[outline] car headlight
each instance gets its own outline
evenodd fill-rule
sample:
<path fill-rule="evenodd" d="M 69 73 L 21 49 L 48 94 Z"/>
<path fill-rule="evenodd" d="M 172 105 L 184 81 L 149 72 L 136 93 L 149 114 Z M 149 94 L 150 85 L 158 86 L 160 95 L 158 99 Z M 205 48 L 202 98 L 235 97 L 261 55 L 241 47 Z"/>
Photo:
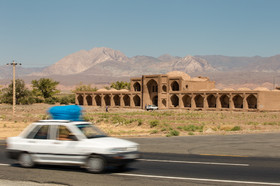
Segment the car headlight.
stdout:
<path fill-rule="evenodd" d="M 110 149 L 110 152 L 113 153 L 120 153 L 127 152 L 138 151 L 138 147 L 136 146 L 132 147 L 128 147 L 118 148 L 114 148 Z"/>
<path fill-rule="evenodd" d="M 132 147 L 127 148 L 127 151 L 130 151 L 128 152 L 133 151 L 138 151 L 138 147 L 136 146 Z"/>
<path fill-rule="evenodd" d="M 114 148 L 109 151 L 112 153 L 120 153 L 128 151 L 127 150 L 127 148 Z"/>

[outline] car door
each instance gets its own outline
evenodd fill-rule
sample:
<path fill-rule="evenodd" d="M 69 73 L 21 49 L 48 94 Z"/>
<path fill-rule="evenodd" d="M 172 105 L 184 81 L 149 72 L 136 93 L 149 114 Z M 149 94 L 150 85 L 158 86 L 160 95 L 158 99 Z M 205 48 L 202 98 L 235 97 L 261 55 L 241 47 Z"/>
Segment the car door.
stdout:
<path fill-rule="evenodd" d="M 47 159 L 47 158 L 49 155 L 50 147 L 52 143 L 52 141 L 50 138 L 50 133 L 51 129 L 50 125 L 37 125 L 37 126 L 33 128 L 23 141 L 22 143 L 23 149 L 31 154 L 34 160 L 34 161 L 39 162 L 42 160 Z"/>
<path fill-rule="evenodd" d="M 56 133 L 55 138 L 53 141 L 52 149 L 54 153 L 54 159 L 57 163 L 80 164 L 84 161 L 84 157 L 81 153 L 80 141 L 78 141 L 77 137 L 73 134 L 71 130 L 68 126 L 64 125 L 57 125 L 56 128 Z"/>

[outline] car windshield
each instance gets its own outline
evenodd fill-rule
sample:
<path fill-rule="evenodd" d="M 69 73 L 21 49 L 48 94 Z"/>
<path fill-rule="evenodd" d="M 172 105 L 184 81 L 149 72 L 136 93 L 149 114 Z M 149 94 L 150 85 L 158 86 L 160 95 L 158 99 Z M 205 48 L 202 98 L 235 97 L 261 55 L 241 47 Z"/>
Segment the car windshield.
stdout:
<path fill-rule="evenodd" d="M 90 124 L 78 124 L 76 125 L 88 139 L 93 138 L 106 137 L 107 135 L 102 131 L 96 127 Z"/>

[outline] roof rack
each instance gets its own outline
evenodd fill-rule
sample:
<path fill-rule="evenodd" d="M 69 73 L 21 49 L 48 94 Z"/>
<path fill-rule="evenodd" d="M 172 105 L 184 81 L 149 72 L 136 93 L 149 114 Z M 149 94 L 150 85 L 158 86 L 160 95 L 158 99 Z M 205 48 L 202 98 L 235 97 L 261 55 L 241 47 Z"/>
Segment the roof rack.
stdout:
<path fill-rule="evenodd" d="M 53 122 L 64 123 L 68 123 L 73 121 L 70 120 L 39 120 L 39 122 Z"/>

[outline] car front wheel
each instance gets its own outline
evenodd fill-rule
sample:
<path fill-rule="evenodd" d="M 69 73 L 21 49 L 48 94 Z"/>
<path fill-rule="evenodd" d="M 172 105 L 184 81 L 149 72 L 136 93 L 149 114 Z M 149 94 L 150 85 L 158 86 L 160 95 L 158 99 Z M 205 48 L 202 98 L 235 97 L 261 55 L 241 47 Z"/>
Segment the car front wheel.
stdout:
<path fill-rule="evenodd" d="M 94 173 L 101 173 L 105 170 L 106 164 L 105 159 L 102 157 L 97 155 L 94 155 L 90 156 L 87 160 L 86 164 L 86 168 L 89 172 Z"/>
<path fill-rule="evenodd" d="M 32 158 L 30 154 L 28 153 L 21 153 L 19 157 L 19 163 L 22 167 L 29 168 L 34 166 L 34 163 Z"/>

